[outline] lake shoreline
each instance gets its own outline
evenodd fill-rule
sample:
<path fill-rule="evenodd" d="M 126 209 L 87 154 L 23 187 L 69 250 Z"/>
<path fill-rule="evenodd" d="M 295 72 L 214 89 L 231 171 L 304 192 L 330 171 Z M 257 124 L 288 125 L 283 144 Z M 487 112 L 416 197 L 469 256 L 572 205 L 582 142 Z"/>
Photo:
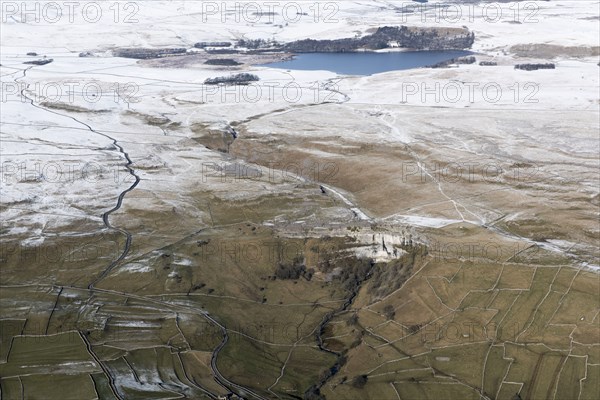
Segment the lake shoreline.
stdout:
<path fill-rule="evenodd" d="M 467 57 L 472 57 L 475 53 L 464 50 L 422 50 L 412 51 L 408 50 L 399 52 L 382 52 L 370 51 L 323 53 L 319 52 L 294 54 L 285 60 L 256 65 L 261 67 L 290 70 L 315 71 L 323 70 L 343 75 L 359 75 L 363 76 L 386 72 L 422 68 L 432 68 L 443 63 L 447 63 Z"/>

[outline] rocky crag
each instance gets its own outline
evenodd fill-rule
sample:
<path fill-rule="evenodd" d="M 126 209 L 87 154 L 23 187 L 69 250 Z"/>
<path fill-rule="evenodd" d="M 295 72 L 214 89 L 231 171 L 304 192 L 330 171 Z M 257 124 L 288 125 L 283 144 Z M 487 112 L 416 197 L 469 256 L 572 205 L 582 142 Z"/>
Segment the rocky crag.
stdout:
<path fill-rule="evenodd" d="M 395 47 L 422 50 L 462 50 L 471 48 L 474 42 L 474 34 L 466 28 L 417 28 L 404 26 L 396 27 L 386 27 L 377 28 L 375 33 L 358 38 L 347 38 L 332 40 L 322 40 L 306 39 L 288 43 L 283 46 L 283 50 L 297 53 L 320 52 L 349 52 L 363 50 L 378 50 Z"/>

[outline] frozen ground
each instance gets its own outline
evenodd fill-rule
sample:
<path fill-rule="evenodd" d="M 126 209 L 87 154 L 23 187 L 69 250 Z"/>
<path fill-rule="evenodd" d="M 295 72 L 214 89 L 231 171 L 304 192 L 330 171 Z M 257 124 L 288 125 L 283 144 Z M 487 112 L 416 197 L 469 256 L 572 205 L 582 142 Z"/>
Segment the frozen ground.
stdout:
<path fill-rule="evenodd" d="M 598 272 L 600 116 L 598 50 L 600 33 L 598 2 L 585 0 L 467 4 L 431 0 L 426 9 L 407 1 L 310 2 L 296 23 L 277 9 L 273 21 L 265 14 L 257 22 L 251 9 L 225 12 L 199 1 L 101 2 L 102 18 L 93 24 L 76 11 L 72 23 L 66 14 L 51 24 L 52 12 L 39 20 L 26 19 L 3 2 L 1 68 L 2 98 L 1 153 L 2 157 L 1 244 L 5 253 L 75 240 L 112 240 L 116 243 L 83 273 L 65 268 L 32 273 L 25 269 L 1 276 L 2 284 L 38 284 L 86 286 L 123 252 L 126 231 L 133 237 L 128 257 L 145 256 L 203 230 L 250 222 L 273 229 L 283 236 L 348 235 L 359 243 L 357 253 L 381 260 L 396 258 L 383 244 L 399 245 L 409 231 L 418 242 L 455 244 L 474 231 L 492 241 L 520 241 L 566 258 L 570 267 Z M 111 52 L 118 47 L 192 47 L 195 42 L 262 38 L 284 42 L 306 38 L 334 38 L 360 36 L 386 25 L 467 27 L 475 32 L 477 64 L 393 72 L 364 77 L 339 76 L 329 71 L 288 71 L 245 65 L 242 70 L 260 76 L 260 83 L 246 87 L 208 88 L 203 80 L 233 72 L 195 64 L 161 67 L 162 63 L 113 57 Z M 144 263 L 132 263 L 115 271 L 115 277 L 156 273 Z M 555 62 L 556 70 L 515 71 L 515 63 Z M 22 62 L 52 57 L 53 63 L 37 67 Z M 497 66 L 480 66 L 478 61 L 495 61 Z M 89 50 L 95 57 L 78 57 Z M 347 235 L 350 228 L 365 231 Z"/>

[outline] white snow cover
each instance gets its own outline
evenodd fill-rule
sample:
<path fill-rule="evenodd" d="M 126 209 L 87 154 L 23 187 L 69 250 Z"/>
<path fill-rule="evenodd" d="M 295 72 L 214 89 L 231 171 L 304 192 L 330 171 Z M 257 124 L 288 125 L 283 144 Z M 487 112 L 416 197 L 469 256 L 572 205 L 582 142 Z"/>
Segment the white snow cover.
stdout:
<path fill-rule="evenodd" d="M 533 127 L 549 112 L 587 112 L 580 128 L 549 138 L 542 130 L 517 128 L 507 137 L 494 126 L 486 126 L 490 136 L 505 143 L 502 151 L 531 159 L 569 162 L 572 154 L 589 157 L 600 150 L 590 122 L 598 113 L 598 57 L 555 57 L 556 69 L 532 73 L 513 69 L 514 62 L 549 62 L 545 60 L 513 57 L 511 47 L 518 45 L 599 46 L 598 2 L 583 0 L 462 5 L 435 0 L 409 14 L 401 12 L 419 4 L 407 1 L 319 1 L 302 4 L 307 15 L 294 22 L 297 14 L 282 1 L 272 22 L 267 15 L 255 21 L 251 1 L 221 2 L 151 0 L 128 3 L 98 2 L 102 17 L 95 23 L 77 7 L 71 19 L 65 9 L 60 19 L 48 1 L 37 2 L 42 14 L 21 19 L 22 13 L 2 3 L 2 53 L 0 57 L 2 93 L 2 178 L 3 232 L 8 238 L 29 233 L 25 245 L 41 245 L 47 226 L 69 226 L 77 235 L 76 220 L 103 229 L 102 214 L 115 206 L 118 195 L 133 183 L 125 165 L 125 158 L 109 138 L 95 132 L 111 136 L 127 151 L 141 180 L 135 195 L 124 198 L 123 211 L 184 209 L 199 226 L 208 226 L 211 216 L 197 206 L 192 193 L 206 189 L 223 199 L 254 198 L 266 193 L 250 181 L 236 181 L 235 186 L 215 180 L 204 182 L 201 174 L 206 163 L 224 163 L 224 155 L 190 144 L 195 124 L 221 125 L 276 111 L 282 121 L 293 106 L 314 103 L 315 93 L 335 81 L 337 90 L 350 98 L 342 107 L 381 112 L 381 126 L 393 129 L 368 137 L 357 130 L 344 132 L 345 145 L 354 140 L 413 144 L 429 133 L 414 129 L 408 116 L 421 111 L 441 113 L 455 109 L 531 113 Z M 331 71 L 288 71 L 263 67 L 245 68 L 261 78 L 261 84 L 294 82 L 306 89 L 297 104 L 289 104 L 278 90 L 273 97 L 263 96 L 255 103 L 235 95 L 210 94 L 202 84 L 205 79 L 225 73 L 200 66 L 160 68 L 137 60 L 111 57 L 117 47 L 191 47 L 198 41 L 233 41 L 241 39 L 273 39 L 282 42 L 306 38 L 330 39 L 365 35 L 384 25 L 467 27 L 477 35 L 473 50 L 483 57 L 498 62 L 498 67 L 485 68 L 475 64 L 440 70 L 424 69 L 392 72 L 364 77 L 338 77 Z M 465 136 L 463 131 L 432 129 L 444 140 L 476 154 L 485 154 L 477 138 Z M 438 229 L 460 221 L 412 213 L 393 217 L 397 222 Z M 369 214 L 338 188 L 327 187 L 362 220 L 371 221 Z M 423 86 L 463 91 L 456 101 L 424 95 Z M 167 119 L 180 126 L 175 131 L 145 122 L 144 116 Z M 501 97 L 493 103 L 480 88 L 487 84 L 501 88 Z M 264 182 L 265 190 L 293 191 L 294 183 Z M 598 193 L 597 181 L 581 177 L 581 184 L 591 196 Z M 22 63 L 45 56 L 55 61 L 43 66 L 29 66 Z M 53 103 L 57 107 L 35 108 L 21 92 L 38 104 Z M 468 83 L 479 84 L 470 98 Z M 79 52 L 92 52 L 96 57 L 79 57 Z M 150 272 L 133 266 L 128 272 Z M 263 127 L 278 129 L 277 125 L 263 122 Z M 62 94 L 56 102 L 52 88 Z M 317 135 L 299 130 L 298 135 Z M 242 9 L 231 11 L 237 2 Z M 38 57 L 25 56 L 34 50 Z M 92 92 L 82 90 L 88 84 Z"/>

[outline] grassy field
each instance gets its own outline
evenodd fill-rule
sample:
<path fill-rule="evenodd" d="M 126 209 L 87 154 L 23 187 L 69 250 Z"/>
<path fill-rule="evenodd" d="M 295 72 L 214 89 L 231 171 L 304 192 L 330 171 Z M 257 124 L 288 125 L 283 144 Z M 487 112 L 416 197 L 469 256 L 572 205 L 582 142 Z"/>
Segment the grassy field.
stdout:
<path fill-rule="evenodd" d="M 594 399 L 598 389 L 600 356 L 598 276 L 573 265 L 568 258 L 520 240 L 501 237 L 485 229 L 457 224 L 426 232 L 429 242 L 399 248 L 401 256 L 389 262 L 367 263 L 370 272 L 366 276 L 353 252 L 359 244 L 353 234 L 377 231 L 377 226 L 335 224 L 317 234 L 295 226 L 293 220 L 327 218 L 341 204 L 299 182 L 297 189 L 307 193 L 302 197 L 260 195 L 242 206 L 215 197 L 202 205 L 210 222 L 184 237 L 135 237 L 142 243 L 91 290 L 86 287 L 111 257 L 99 258 L 92 265 L 70 257 L 49 264 L 42 259 L 21 266 L 18 254 L 9 254 L 6 274 L 2 274 L 0 334 L 0 380 L 3 399 L 56 398 L 59 388 L 51 382 L 74 388 L 63 399 L 117 398 L 138 399 L 207 398 L 230 392 L 216 381 L 210 360 L 227 332 L 228 341 L 218 354 L 216 364 L 223 377 L 266 398 L 318 398 L 316 387 L 327 399 L 511 399 L 517 392 L 525 399 Z M 93 239 L 104 247 L 107 242 L 83 236 L 79 245 L 88 246 Z M 61 271 L 49 283 L 46 279 L 54 267 Z M 132 231 L 143 225 L 142 220 L 131 220 Z M 115 249 L 124 243 L 116 236 Z M 486 244 L 476 249 L 472 243 Z"/>

